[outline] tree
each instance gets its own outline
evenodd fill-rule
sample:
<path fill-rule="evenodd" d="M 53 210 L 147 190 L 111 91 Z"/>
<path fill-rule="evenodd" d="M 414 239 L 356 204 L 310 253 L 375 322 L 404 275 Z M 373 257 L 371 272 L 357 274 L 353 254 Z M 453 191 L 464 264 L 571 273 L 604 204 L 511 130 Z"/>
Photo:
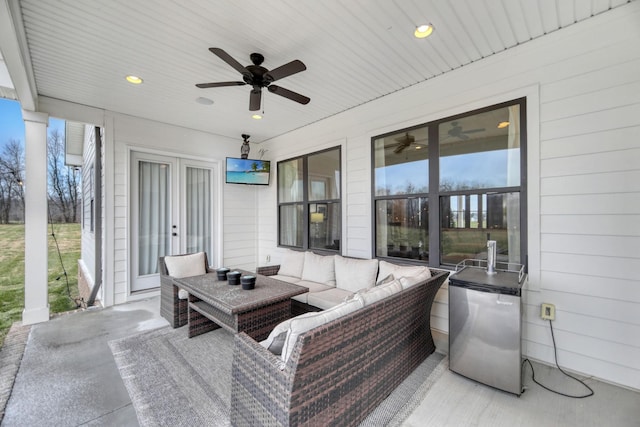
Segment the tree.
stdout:
<path fill-rule="evenodd" d="M 24 150 L 19 140 L 12 139 L 5 145 L 0 158 L 0 223 L 8 223 L 12 220 L 23 220 L 24 216 L 24 190 L 23 186 L 24 166 Z"/>
<path fill-rule="evenodd" d="M 80 176 L 79 171 L 75 168 L 64 165 L 64 135 L 55 128 L 49 134 L 47 142 L 48 175 L 49 199 L 52 218 L 69 223 L 78 222 L 78 211 L 80 199 L 80 191 L 79 186 Z"/>

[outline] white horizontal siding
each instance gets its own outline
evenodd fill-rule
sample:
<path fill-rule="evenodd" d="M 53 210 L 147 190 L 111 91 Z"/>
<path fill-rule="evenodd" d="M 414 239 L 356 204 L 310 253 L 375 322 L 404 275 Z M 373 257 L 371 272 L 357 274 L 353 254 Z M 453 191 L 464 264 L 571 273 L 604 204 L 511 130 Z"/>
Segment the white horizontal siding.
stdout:
<path fill-rule="evenodd" d="M 296 141 L 317 140 L 327 134 L 347 137 L 346 192 L 343 196 L 348 255 L 361 252 L 367 257 L 371 250 L 370 138 L 376 135 L 460 113 L 520 96 L 528 96 L 528 136 L 530 281 L 524 294 L 523 351 L 529 357 L 555 363 L 548 324 L 539 319 L 540 303 L 555 303 L 557 311 L 554 323 L 560 364 L 568 368 L 640 390 L 640 255 L 640 40 L 639 36 L 640 6 L 633 3 L 499 54 L 270 141 L 267 145 L 273 151 L 284 150 Z M 431 314 L 432 328 L 446 333 L 448 329 L 448 298 L 445 287 L 438 292 Z M 539 25 L 545 28 L 555 19 L 554 7 L 541 7 Z M 264 237 L 261 252 L 275 252 L 275 241 Z M 518 40 L 519 34 L 500 34 L 501 40 Z M 575 14 L 586 17 L 590 12 L 585 8 Z M 261 199 L 261 203 L 275 204 L 273 199 Z M 528 23 L 537 22 L 529 16 Z"/>

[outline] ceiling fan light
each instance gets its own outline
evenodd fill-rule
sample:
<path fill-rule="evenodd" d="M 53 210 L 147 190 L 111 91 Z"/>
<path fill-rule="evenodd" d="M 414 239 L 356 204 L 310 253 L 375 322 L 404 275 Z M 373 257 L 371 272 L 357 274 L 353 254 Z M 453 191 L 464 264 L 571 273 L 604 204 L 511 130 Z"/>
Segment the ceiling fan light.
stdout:
<path fill-rule="evenodd" d="M 124 78 L 130 83 L 136 85 L 143 83 L 143 79 L 137 76 L 133 75 L 128 75 Z"/>
<path fill-rule="evenodd" d="M 510 123 L 509 121 L 501 121 L 497 126 L 497 128 L 502 129 L 507 127 L 511 124 Z"/>
<path fill-rule="evenodd" d="M 260 120 L 264 117 L 262 115 L 258 114 L 253 114 L 251 117 L 256 120 Z"/>
<path fill-rule="evenodd" d="M 434 29 L 433 25 L 431 24 L 424 24 L 416 27 L 414 34 L 415 37 L 420 39 L 425 38 L 431 35 Z"/>

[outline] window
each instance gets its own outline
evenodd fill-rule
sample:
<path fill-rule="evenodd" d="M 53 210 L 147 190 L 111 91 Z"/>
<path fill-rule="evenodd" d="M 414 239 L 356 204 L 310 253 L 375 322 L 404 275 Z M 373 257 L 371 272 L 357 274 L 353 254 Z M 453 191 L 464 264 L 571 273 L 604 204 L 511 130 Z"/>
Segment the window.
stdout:
<path fill-rule="evenodd" d="M 340 148 L 333 148 L 293 159 L 278 162 L 277 168 L 278 180 L 278 193 L 279 245 L 305 249 L 316 249 L 334 251 L 340 251 L 341 225 L 341 202 L 340 195 L 341 155 Z"/>
<path fill-rule="evenodd" d="M 497 240 L 498 261 L 524 263 L 526 255 L 526 199 L 525 99 L 513 101 L 373 138 L 372 144 L 375 257 L 404 258 L 424 262 L 432 266 L 451 266 L 465 259 L 486 258 L 486 240 Z"/>

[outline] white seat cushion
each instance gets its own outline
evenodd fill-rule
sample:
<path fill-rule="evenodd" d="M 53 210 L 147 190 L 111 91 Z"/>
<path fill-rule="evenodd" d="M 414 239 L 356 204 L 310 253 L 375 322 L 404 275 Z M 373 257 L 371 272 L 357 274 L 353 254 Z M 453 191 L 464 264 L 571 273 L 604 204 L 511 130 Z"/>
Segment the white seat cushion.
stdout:
<path fill-rule="evenodd" d="M 300 279 L 302 277 L 302 273 L 305 257 L 305 252 L 291 250 L 289 249 L 285 249 L 284 252 L 277 275 L 293 277 Z"/>
<path fill-rule="evenodd" d="M 295 282 L 296 285 L 306 287 L 309 291 L 306 293 L 297 295 L 291 298 L 297 301 L 304 303 L 308 303 L 308 296 L 312 294 L 312 293 L 324 291 L 328 289 L 334 289 L 333 287 L 329 286 L 316 282 L 309 281 L 303 280 Z"/>
<path fill-rule="evenodd" d="M 310 293 L 324 291 L 329 289 L 333 289 L 334 287 L 321 283 L 313 281 L 303 280 L 298 281 L 294 284 L 308 288 Z"/>
<path fill-rule="evenodd" d="M 282 361 L 286 363 L 292 352 L 298 337 L 300 335 L 314 328 L 322 325 L 354 311 L 362 307 L 362 302 L 357 300 L 352 300 L 340 304 L 330 309 L 319 312 L 309 313 L 304 314 L 291 319 L 290 325 L 281 355 Z"/>
<path fill-rule="evenodd" d="M 204 251 L 192 254 L 172 256 L 165 256 L 164 261 L 170 276 L 177 278 L 182 278 L 206 274 L 205 257 Z"/>
<path fill-rule="evenodd" d="M 354 294 L 352 292 L 338 288 L 330 288 L 330 289 L 318 292 L 308 294 L 307 303 L 313 306 L 326 310 L 338 305 Z"/>
<path fill-rule="evenodd" d="M 339 255 L 334 255 L 335 267 L 336 287 L 354 293 L 361 289 L 373 287 L 376 283 L 376 277 L 378 269 L 378 259 L 358 259 L 346 258 Z"/>
<path fill-rule="evenodd" d="M 335 269 L 334 256 L 322 256 L 308 251 L 304 253 L 305 259 L 301 279 L 303 280 L 316 282 L 335 287 L 336 285 Z"/>
<path fill-rule="evenodd" d="M 307 304 L 308 300 L 308 297 L 309 293 L 304 293 L 292 297 L 291 299 L 295 300 L 302 303 Z"/>
<path fill-rule="evenodd" d="M 286 282 L 294 284 L 296 284 L 301 280 L 299 277 L 295 277 L 277 274 L 278 275 L 268 276 L 268 277 Z"/>

